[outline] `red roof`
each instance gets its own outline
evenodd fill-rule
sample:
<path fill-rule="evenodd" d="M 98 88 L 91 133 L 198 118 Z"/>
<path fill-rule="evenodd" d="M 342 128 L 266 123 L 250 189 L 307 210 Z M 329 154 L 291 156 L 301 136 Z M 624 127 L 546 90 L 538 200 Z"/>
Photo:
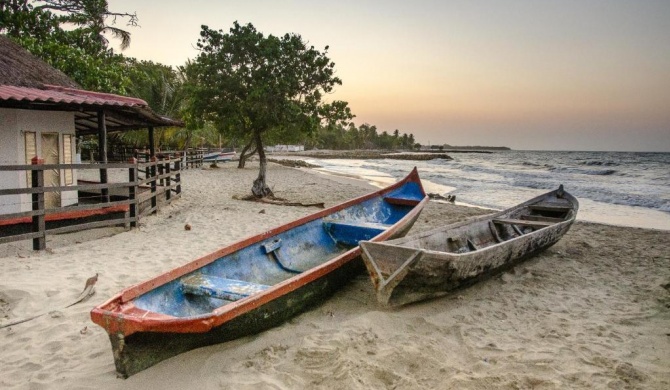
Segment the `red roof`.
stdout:
<path fill-rule="evenodd" d="M 6 85 L 0 85 L 0 100 L 11 100 L 19 102 L 68 104 L 102 106 L 133 107 L 148 107 L 147 103 L 141 99 L 105 93 L 94 92 L 51 85 L 44 85 L 45 89 L 41 89 Z"/>
<path fill-rule="evenodd" d="M 75 128 L 78 134 L 95 133 L 99 131 L 96 112 L 102 110 L 106 111 L 106 127 L 109 132 L 129 130 L 153 126 L 173 126 L 184 127 L 183 122 L 162 116 L 152 111 L 146 102 L 142 99 L 52 85 L 45 85 L 41 88 L 35 88 L 6 85 L 0 85 L 0 107 L 32 109 L 46 109 L 75 111 Z"/>

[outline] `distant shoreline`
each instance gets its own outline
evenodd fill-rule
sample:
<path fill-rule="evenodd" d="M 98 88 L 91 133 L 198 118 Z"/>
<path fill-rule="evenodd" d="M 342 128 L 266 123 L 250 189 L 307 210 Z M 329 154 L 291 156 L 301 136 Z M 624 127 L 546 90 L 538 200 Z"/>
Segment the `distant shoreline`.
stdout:
<path fill-rule="evenodd" d="M 363 160 L 378 159 L 390 159 L 405 160 L 422 161 L 436 159 L 452 160 L 453 158 L 446 153 L 442 152 L 435 152 L 429 151 L 423 152 L 400 152 L 373 150 L 312 150 L 308 151 L 268 153 L 268 157 L 271 158 L 279 156 L 298 157 L 308 157 L 322 159 L 359 159 Z"/>

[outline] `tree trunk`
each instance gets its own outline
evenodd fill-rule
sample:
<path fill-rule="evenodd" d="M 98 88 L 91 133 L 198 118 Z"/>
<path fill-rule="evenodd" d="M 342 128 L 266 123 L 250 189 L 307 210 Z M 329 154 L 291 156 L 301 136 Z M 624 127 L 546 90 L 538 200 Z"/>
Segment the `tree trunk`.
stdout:
<path fill-rule="evenodd" d="M 266 183 L 266 176 L 267 160 L 264 151 L 260 132 L 255 132 L 256 149 L 259 155 L 260 165 L 259 175 L 253 184 L 252 193 L 255 197 L 259 198 L 263 198 L 269 196 L 275 196 L 271 190 Z"/>
<path fill-rule="evenodd" d="M 240 154 L 238 165 L 238 169 L 240 169 L 244 168 L 246 163 L 246 159 L 252 155 L 256 152 L 256 148 L 250 152 L 248 152 L 255 140 L 252 137 L 252 139 L 248 144 L 244 146 Z"/>

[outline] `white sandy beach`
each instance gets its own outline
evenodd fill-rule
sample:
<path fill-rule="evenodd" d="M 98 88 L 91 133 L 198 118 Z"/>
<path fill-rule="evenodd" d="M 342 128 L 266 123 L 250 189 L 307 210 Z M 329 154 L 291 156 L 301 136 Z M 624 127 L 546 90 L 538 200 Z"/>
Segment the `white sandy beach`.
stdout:
<path fill-rule="evenodd" d="M 234 200 L 232 195 L 247 195 L 257 174 L 257 162 L 240 171 L 231 162 L 218 169 L 199 169 L 183 172 L 183 198 L 142 220 L 139 230 L 106 229 L 49 238 L 47 251 L 31 252 L 29 242 L 0 245 L 0 325 L 63 305 L 78 295 L 88 277 L 100 274 L 95 295 L 83 303 L 53 312 L 31 321 L 0 330 L 0 389 L 245 389 L 557 389 L 561 388 L 670 389 L 670 232 L 578 222 L 558 244 L 509 272 L 444 298 L 389 311 L 377 305 L 368 275 L 362 274 L 329 299 L 282 325 L 257 335 L 181 354 L 124 380 L 116 377 L 110 343 L 104 330 L 90 321 L 89 310 L 124 289 L 243 238 L 317 211 L 313 208 L 279 206 Z M 277 196 L 306 203 L 323 202 L 331 206 L 374 189 L 364 182 L 269 164 L 268 182 Z M 431 201 L 410 234 L 487 211 Z"/>

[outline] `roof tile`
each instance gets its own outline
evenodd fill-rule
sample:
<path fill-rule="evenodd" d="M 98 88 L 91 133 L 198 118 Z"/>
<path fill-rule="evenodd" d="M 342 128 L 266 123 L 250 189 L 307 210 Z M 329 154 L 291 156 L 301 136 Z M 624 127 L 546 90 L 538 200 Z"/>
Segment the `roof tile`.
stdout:
<path fill-rule="evenodd" d="M 82 105 L 105 106 L 130 107 L 148 107 L 147 103 L 141 99 L 105 93 L 95 92 L 50 85 L 45 85 L 46 89 L 42 89 L 4 85 L 0 85 L 0 100 L 10 100 L 22 102 L 77 104 Z"/>

